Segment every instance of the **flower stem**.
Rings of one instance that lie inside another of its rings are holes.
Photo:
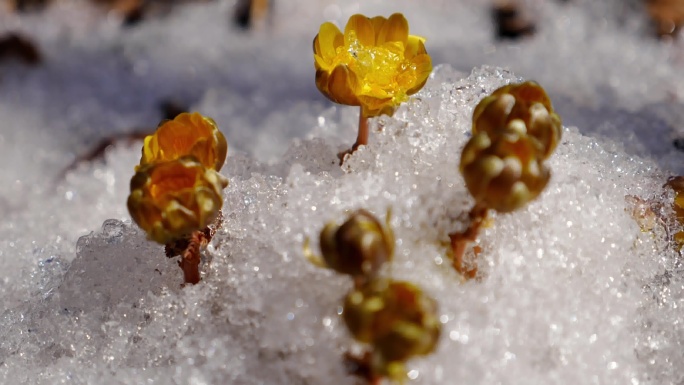
[[[469,226],[465,231],[461,232],[450,233],[449,235],[451,242],[452,261],[454,269],[460,274],[469,279],[474,278],[477,273],[477,266],[474,261],[472,268],[467,268],[463,262],[465,251],[469,243],[476,241],[478,235],[488,215],[489,208],[476,203],[471,210],[469,214],[471,222]]]
[[[360,356],[356,356],[348,352],[345,353],[344,360],[345,365],[349,374],[356,376],[360,378],[370,385],[380,385],[382,378],[374,373],[373,372],[371,360],[372,360],[372,352],[367,351]]]
[[[361,108],[359,115],[359,122],[357,138],[355,143],[352,148],[352,152],[356,151],[357,148],[361,145],[367,145],[369,136],[368,119],[362,108]]]
[[[340,166],[343,165],[344,159],[346,155],[354,153],[360,145],[367,145],[369,137],[368,118],[361,106],[359,114],[359,121],[357,138],[354,144],[351,149],[342,152],[337,155],[340,160]]]
[[[183,271],[184,275],[184,283],[196,284],[199,283],[200,279],[199,265],[201,260],[200,247],[205,238],[203,231],[194,231],[191,235],[186,249],[183,251],[181,260],[179,261],[179,265]]]

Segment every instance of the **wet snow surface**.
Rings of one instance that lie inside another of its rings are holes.
[[[684,134],[684,43],[652,40],[644,13],[619,1],[526,1],[530,17],[537,22],[537,35],[517,42],[495,41],[486,1],[275,1],[277,8],[255,31],[241,31],[231,26],[232,1],[184,6],[132,27],[121,27],[121,19],[78,1],[62,1],[40,13],[21,15],[0,12],[0,31],[18,31],[36,42],[46,60],[34,68],[13,61],[0,63],[0,298],[0,383],[61,384],[355,384],[342,365],[342,354],[355,346],[338,314],[350,280],[309,264],[301,255],[304,237],[315,237],[326,221],[343,219],[349,211],[364,207],[382,218],[391,207],[397,243],[392,277],[415,282],[439,302],[443,334],[436,354],[409,362],[411,384],[683,384],[684,351],[684,273],[677,254],[665,240],[676,224],[661,221],[645,233],[628,213],[635,198],[666,202],[657,214],[668,215],[671,196],[661,188],[667,176],[684,172],[684,155],[671,144]],[[224,224],[204,255],[201,284],[180,289],[181,270],[131,222],[125,206],[130,177],[139,158],[140,142],[120,141],[106,150],[104,158],[81,162],[64,175],[62,171],[104,137],[154,128],[162,116],[159,105],[171,101],[214,118],[229,140],[229,159],[221,172],[232,182],[225,191]],[[456,166],[469,134],[472,110],[481,98],[503,84],[523,79],[536,79],[548,90],[565,125],[563,140],[549,162],[553,178],[542,196],[520,212],[495,216],[493,225],[481,234],[483,280],[463,283],[450,267],[442,245],[449,232],[463,228],[471,202]],[[311,42],[321,23],[329,19],[341,26],[353,12],[386,16],[399,10],[408,17],[412,33],[424,36],[436,67],[426,87],[390,117],[372,119],[370,142],[339,168],[335,155],[354,141],[358,109],[330,104],[315,89]]]

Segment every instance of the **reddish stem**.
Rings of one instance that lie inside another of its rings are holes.
[[[450,233],[449,236],[451,241],[452,253],[452,261],[454,269],[460,274],[469,279],[474,278],[477,273],[477,264],[473,261],[473,266],[469,269],[463,264],[463,258],[468,244],[477,240],[478,235],[488,215],[488,208],[477,203],[471,210],[469,214],[471,221],[470,225],[465,231],[461,232]]]
[[[364,112],[362,107],[359,113],[359,120],[357,137],[356,141],[352,147],[348,150],[342,152],[337,155],[340,160],[340,166],[343,164],[345,156],[353,153],[357,150],[359,146],[368,144],[369,137],[368,118]]]
[[[349,353],[345,353],[344,360],[349,373],[366,381],[368,385],[380,385],[383,378],[373,373],[371,361],[371,351],[367,351],[361,356],[355,356]]]
[[[364,113],[362,108],[359,115],[359,121],[357,138],[355,143],[352,147],[352,152],[356,150],[360,145],[368,145],[369,134],[368,121],[368,117]]]
[[[179,261],[179,265],[184,273],[184,283],[197,284],[200,280],[199,264],[201,260],[200,249],[202,242],[205,238],[203,232],[199,231],[196,231],[191,234],[187,248],[183,251],[181,260]]]

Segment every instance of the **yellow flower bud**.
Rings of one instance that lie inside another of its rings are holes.
[[[379,279],[351,291],[345,298],[343,312],[344,321],[351,333],[358,341],[371,344],[373,357],[372,362],[373,371],[377,374],[396,377],[396,367],[403,367],[402,363],[412,357],[429,354],[435,349],[441,333],[441,324],[438,319],[436,301],[423,293],[419,288],[410,283]]]
[[[511,130],[497,136],[492,140],[486,132],[479,132],[472,137],[466,145],[462,153],[460,170],[464,177],[468,190],[477,202],[499,212],[511,212],[523,206],[538,196],[544,188],[550,179],[550,171],[537,156],[536,147],[530,136]]]
[[[328,22],[321,25],[319,33],[314,40],[314,56],[316,72],[316,85],[325,96],[337,103],[362,107],[362,115],[368,117],[392,113],[397,106],[408,99],[408,95],[418,92],[423,86],[432,70],[431,58],[425,50],[423,38],[409,34],[408,22],[402,14],[396,13],[387,18],[379,16],[371,18],[358,14],[351,17],[345,27],[344,34],[333,24]]]
[[[178,159],[147,164],[140,166],[131,181],[131,191],[127,203],[129,211],[134,221],[147,233],[149,238],[161,244],[165,244],[184,237],[195,231],[206,227],[216,218],[222,205],[222,189],[228,185],[228,180],[212,169],[206,168],[192,155]]]
[[[219,171],[224,164],[227,154],[227,143],[225,137],[218,129],[217,125],[211,118],[205,117],[198,113],[181,113],[175,119],[162,122],[154,134],[145,138],[139,168],[150,163],[168,161],[176,159],[187,155],[191,155],[198,159],[206,168],[211,168]]]
[[[476,107],[473,114],[473,134],[485,131],[493,141],[501,133],[512,130],[529,136],[538,153],[538,157],[543,160],[548,158],[555,148],[560,140],[562,132],[562,126],[560,118],[553,110],[550,99],[542,87],[532,80],[517,84],[510,84],[497,89],[489,96],[483,99]]]

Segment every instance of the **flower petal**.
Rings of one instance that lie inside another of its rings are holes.
[[[404,54],[407,59],[411,59],[416,56],[423,54],[427,54],[424,44],[425,38],[418,36],[413,35],[409,35],[408,38]]]
[[[351,33],[354,32],[359,42],[365,46],[371,46],[375,45],[375,34],[373,24],[369,18],[360,14],[354,14],[349,20],[345,27],[344,36],[344,40],[345,44],[352,44]]]
[[[390,96],[384,98],[377,96],[372,96],[360,95],[359,98],[362,109],[361,113],[365,117],[371,117],[378,116],[383,114],[392,115],[395,108],[392,102],[392,97]]]
[[[411,59],[411,65],[414,69],[416,78],[416,84],[412,87],[407,90],[406,94],[411,95],[419,91],[425,84],[429,76],[433,69],[430,56],[426,54],[418,55]]]
[[[376,16],[370,19],[374,29],[374,33],[376,44],[378,44],[377,39],[381,30],[383,25],[387,22],[386,18],[382,16]]]
[[[158,127],[155,133],[146,137],[144,142],[140,164],[136,169],[137,171],[144,164],[175,159],[188,155],[192,155],[202,162],[204,166],[219,170],[224,164],[227,152],[227,142],[212,119],[205,117],[198,113],[181,113],[172,120],[163,121]],[[198,146],[199,142],[206,143]]]
[[[329,74],[327,70],[318,69],[316,72],[315,83],[320,92],[328,98],[333,101],[335,100],[329,95],[330,93],[328,87]]]
[[[400,13],[392,14],[387,21],[382,27],[380,32],[379,32],[376,44],[381,45],[387,42],[395,41],[404,43],[404,45],[407,45],[409,28],[406,18]]]
[[[322,24],[319,30],[319,33],[314,40],[314,53],[322,57],[325,62],[330,63],[336,54],[336,47],[339,46],[342,41],[342,34],[336,25],[329,22],[327,22]]]
[[[333,70],[328,79],[328,83],[327,87],[329,92],[328,97],[335,102],[347,105],[359,105],[359,101],[354,91],[357,87],[357,83],[356,75],[344,65],[339,65]]]

